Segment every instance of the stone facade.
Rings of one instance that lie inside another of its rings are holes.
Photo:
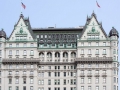
[[[53,27],[43,28],[32,28],[30,24],[29,18],[24,18],[23,14],[21,14],[19,19],[17,23],[14,27],[14,29],[8,39],[5,33],[2,29],[0,32],[0,58],[1,62],[0,67],[1,71],[0,72],[0,90],[118,90],[118,41],[119,35],[116,29],[113,27],[108,36],[103,28],[101,23],[99,23],[96,17],[95,13],[92,13],[91,17],[87,17],[86,24],[82,26],[75,28],[57,28]]]

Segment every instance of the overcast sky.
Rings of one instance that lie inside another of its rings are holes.
[[[120,29],[120,0],[97,0],[101,8],[98,8],[96,4],[96,0],[22,0],[22,2],[26,5],[26,9],[25,10],[21,7],[21,0],[0,0],[0,28],[3,28],[6,32],[8,37],[10,35],[14,27],[14,24],[18,21],[21,11],[23,12],[24,17],[28,17],[29,16],[31,24],[31,26],[35,28],[55,26],[56,23],[56,27],[76,27],[81,26],[85,24],[87,15],[90,16],[94,9],[94,11],[97,15],[97,17],[98,21],[102,22],[104,30],[106,30],[107,35],[113,26],[119,31]],[[22,8],[22,10],[20,9]],[[120,82],[120,79],[119,80]]]

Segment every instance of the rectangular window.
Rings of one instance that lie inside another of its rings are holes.
[[[81,78],[81,82],[83,85],[84,81],[84,78]]]
[[[12,90],[12,86],[9,86],[9,90]]]
[[[2,51],[0,49],[0,57],[2,55]]]
[[[65,78],[63,84],[66,85],[66,80]]]
[[[18,84],[19,84],[19,79],[17,77],[15,83]]]
[[[81,43],[81,46],[84,46],[84,43]]]
[[[23,55],[27,55],[27,51],[25,49],[23,52]]]
[[[12,84],[12,78],[9,78],[9,84]]]
[[[103,86],[103,90],[106,90],[106,86]]]
[[[114,83],[116,83],[116,77],[114,77]]]
[[[99,78],[96,78],[96,83],[99,83]]]
[[[34,51],[32,49],[30,52],[30,55],[34,55]]]
[[[30,86],[30,90],[33,90],[33,86]]]
[[[91,90],[91,86],[88,86],[88,90]]]
[[[51,66],[48,66],[48,69],[51,69]]]
[[[84,86],[81,86],[81,90],[84,90]]]
[[[51,77],[51,72],[48,72],[48,76]]]
[[[30,84],[33,84],[33,78],[30,78]]]
[[[106,78],[104,76],[103,81],[103,83],[106,83]]]
[[[91,78],[88,78],[88,83],[91,83]]]
[[[66,72],[64,72],[64,77],[66,77]]]
[[[23,78],[23,84],[26,84],[26,78]]]
[[[19,43],[18,44],[17,42],[16,47],[19,47]]]
[[[106,49],[103,49],[103,54],[106,54]]]
[[[23,86],[23,90],[26,90],[26,86]]]
[[[32,47],[35,45],[32,43],[29,45]]]
[[[9,50],[9,55],[12,55],[12,50]]]
[[[47,35],[45,35],[45,38],[47,38]]]
[[[24,42],[23,47],[26,47],[28,45],[25,43]]]
[[[99,54],[99,49],[96,49],[96,54]]]
[[[51,80],[48,80],[48,85],[51,85]]]
[[[90,43],[89,41],[88,46],[91,46],[91,42]]]
[[[106,42],[103,42],[103,46],[106,46]]]
[[[33,64],[31,64],[30,67],[33,68]]]
[[[98,87],[97,85],[95,90],[99,90],[99,85]]]
[[[16,86],[16,90],[19,90],[19,86]]]
[[[41,38],[43,38],[43,35],[41,35]]]
[[[9,47],[12,47],[12,44],[9,44]]]
[[[81,52],[81,54],[84,54],[84,49],[82,49]]]
[[[2,47],[2,43],[0,43],[0,47]]]
[[[64,69],[66,69],[66,66],[64,66]]]
[[[89,49],[88,52],[88,54],[91,54],[91,49]]]
[[[16,55],[19,55],[19,50],[16,50]]]
[[[99,44],[100,43],[96,42],[96,46],[99,46]]]

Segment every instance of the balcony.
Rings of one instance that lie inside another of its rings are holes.
[[[102,73],[102,77],[107,77],[106,73]]]
[[[13,75],[9,73],[8,76],[10,79]]]
[[[27,77],[27,74],[23,74],[22,77]]]
[[[32,63],[30,62],[35,63],[39,63],[39,60],[41,59],[37,58],[6,58],[8,59],[3,59],[2,62],[3,64],[12,63],[26,63],[24,62],[28,63]]]
[[[95,73],[95,77],[99,77],[100,76],[99,73]]]
[[[85,77],[85,75],[86,74],[82,73],[81,72],[80,77]]]
[[[31,72],[29,76],[32,77],[35,75],[32,73]]]
[[[87,76],[88,77],[92,77],[92,73],[88,73]]]

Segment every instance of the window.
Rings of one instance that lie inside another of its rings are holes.
[[[19,73],[19,71],[16,71],[16,75],[20,74]]]
[[[18,87],[17,85],[15,90],[19,90],[19,85]]]
[[[91,78],[88,78],[88,83],[91,83]]]
[[[0,47],[2,47],[2,43],[0,43]]]
[[[103,90],[106,90],[106,86],[103,86]]]
[[[116,83],[116,77],[114,77],[114,83]]]
[[[24,64],[23,67],[26,68],[26,64]]]
[[[106,49],[103,49],[103,54],[106,54]]]
[[[0,85],[2,81],[1,82],[2,79],[0,77]]]
[[[64,72],[64,77],[66,77],[66,72]]]
[[[12,50],[9,50],[9,55],[12,55]]]
[[[32,47],[35,45],[32,43],[29,45]]]
[[[91,54],[91,49],[89,49],[88,52],[88,54]]]
[[[33,64],[31,64],[30,67],[33,68]]]
[[[30,86],[30,90],[33,90],[33,86]]]
[[[30,74],[33,75],[33,71],[30,71]]]
[[[83,85],[84,81],[84,78],[81,78],[81,82]]]
[[[16,50],[16,55],[19,55],[19,50]]]
[[[15,83],[18,84],[19,83],[19,79],[17,77]]]
[[[51,72],[48,72],[48,76],[50,77],[51,76]]]
[[[26,78],[23,78],[23,84],[26,84]]]
[[[33,78],[30,78],[30,84],[33,84]]]
[[[32,49],[30,52],[30,55],[34,55],[34,51]]]
[[[88,86],[88,90],[91,90],[91,86]]]
[[[96,64],[97,69],[99,66],[99,64]]]
[[[99,44],[100,43],[96,42],[96,46],[99,46]]]
[[[41,35],[41,38],[43,38],[43,35]]]
[[[116,42],[114,42],[114,46],[116,46]]]
[[[51,69],[51,66],[48,66],[48,69]]]
[[[49,78],[48,83],[48,85],[51,85],[51,80]]]
[[[81,86],[81,90],[84,90],[84,86]]]
[[[66,87],[64,87],[63,90],[66,90]]]
[[[0,57],[2,55],[2,51],[0,49]]]
[[[89,41],[88,46],[91,46],[91,42],[90,43]]]
[[[99,54],[99,49],[96,49],[96,54]]]
[[[47,35],[45,35],[45,38],[47,38]]]
[[[84,54],[84,49],[82,49],[81,52],[81,54]]]
[[[63,82],[64,85],[66,85],[66,79],[64,79]]]
[[[23,52],[23,55],[27,55],[27,51],[25,49]]]
[[[103,46],[106,46],[106,42],[103,42]]]
[[[23,90],[26,90],[26,86],[23,86]]]
[[[12,75],[12,71],[9,71],[9,75]],[[1,70],[0,72],[1,74]]]
[[[103,81],[103,83],[106,83],[106,78],[104,76]]]
[[[98,87],[97,85],[95,90],[99,90],[99,85]]]
[[[12,47],[12,44],[9,44],[9,47]]]
[[[16,47],[19,47],[19,43],[16,43]]]
[[[9,78],[9,84],[12,84],[12,78]]]
[[[99,78],[96,78],[96,83],[99,83]]]
[[[84,46],[84,43],[81,43],[81,46]]]
[[[26,47],[28,45],[25,43],[24,42],[23,47]]]
[[[12,90],[12,86],[9,86],[9,90]]]
[[[39,38],[39,35],[37,35],[37,38]]]

